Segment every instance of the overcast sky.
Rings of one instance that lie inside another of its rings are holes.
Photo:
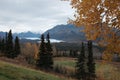
[[[9,31],[9,29],[12,29],[13,32],[21,32],[26,31],[41,32],[41,31],[43,32],[55,26],[55,25],[62,24],[67,24],[68,18],[72,18],[73,14],[73,10],[72,10],[70,5],[69,2],[65,1],[57,0],[0,0],[0,31]]]

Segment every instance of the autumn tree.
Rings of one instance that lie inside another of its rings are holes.
[[[37,60],[38,58],[38,54],[39,52],[37,44],[33,44],[32,47],[33,45],[33,49],[34,53],[33,51],[34,55],[34,59]]]
[[[76,66],[76,73],[75,74],[77,79],[80,80],[86,80],[86,76],[87,78],[86,73],[85,67],[86,69],[85,65],[86,67],[85,58],[85,52],[84,43],[82,41],[81,52],[78,56]]]
[[[48,59],[47,57],[48,61],[47,59],[47,64],[49,68],[53,68],[53,55],[52,50],[53,52],[52,47],[50,41],[50,36],[48,32],[46,39],[47,40],[46,47],[47,53]]]
[[[55,45],[54,44],[52,48],[53,50],[53,56],[58,56],[57,50]]]
[[[32,53],[32,44],[28,42],[27,43],[26,42],[22,48],[22,51],[23,55],[27,57],[32,56],[33,56]]]
[[[87,39],[90,40],[97,40],[99,44],[100,45],[106,47],[106,51],[103,53],[107,54],[120,53],[120,34],[119,36],[120,30],[120,1],[118,0],[113,0],[115,1],[111,0],[67,0],[70,1],[72,7],[75,11],[74,15],[74,19],[70,19],[69,22],[75,24],[77,26],[82,26],[80,25],[84,26],[84,31],[86,34]]]
[[[15,41],[14,52],[14,57],[16,57],[21,53],[19,41],[19,39],[16,35]]]
[[[87,77],[88,75],[88,80],[95,80],[96,75],[95,74],[95,64],[93,56],[93,52],[92,45],[92,41],[88,41],[88,63],[87,61],[88,72]]]
[[[24,44],[22,44],[21,51],[21,55],[25,57],[25,59],[29,64],[33,64],[34,62],[34,47],[32,46],[33,44],[28,42]]]

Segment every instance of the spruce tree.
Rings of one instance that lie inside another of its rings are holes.
[[[1,53],[2,44],[2,40],[0,36],[0,51]]]
[[[5,42],[4,37],[1,42],[1,52],[4,53],[5,49]]]
[[[85,62],[85,52],[84,43],[82,41],[81,52],[78,56],[76,66],[76,78],[79,80],[87,80],[84,78],[86,78],[85,65],[86,67]]]
[[[73,52],[74,51],[70,50],[69,55],[71,57],[73,57]]]
[[[92,45],[92,41],[88,41],[88,64],[87,62],[88,70],[88,80],[95,80],[95,63],[93,57],[93,52]]]
[[[41,38],[41,43],[39,49],[38,59],[37,59],[36,63],[37,67],[44,68],[46,68],[46,63],[47,65],[46,60],[46,51],[44,39],[44,35],[42,33]]]
[[[12,31],[10,30],[8,34],[8,39],[6,45],[6,50],[7,48],[6,54],[8,58],[14,58],[13,47],[13,42]]]
[[[7,43],[8,39],[8,33],[6,31],[5,40],[5,55],[7,55],[7,45],[8,41]]]
[[[15,41],[14,52],[14,57],[16,57],[21,53],[20,48],[19,39],[16,35]]]
[[[49,68],[53,68],[53,58],[52,47],[50,41],[50,36],[48,32],[46,39],[47,41],[46,45],[47,55],[47,67]]]

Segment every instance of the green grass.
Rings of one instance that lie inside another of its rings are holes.
[[[69,67],[73,68],[74,66],[75,68],[75,61],[71,60],[63,60],[59,61],[55,61],[55,64],[58,65]]]
[[[62,77],[57,76],[49,73],[41,72],[43,71],[38,71],[36,70],[23,67],[8,63],[0,61],[0,80],[68,80]]]
[[[105,63],[96,62],[96,72],[98,79],[99,80],[120,80],[120,69],[119,69],[114,65],[113,64]],[[73,69],[75,68],[75,64],[77,64],[75,62],[77,61],[69,59],[67,61],[65,58],[59,59],[61,58],[55,60],[55,65],[61,65],[65,67],[69,67]]]
[[[14,64],[12,64],[5,62],[0,61],[0,80],[70,80],[70,79],[62,77],[60,77],[56,75],[52,74],[37,70],[27,68],[20,66],[18,66]],[[114,65],[107,63],[103,63],[97,62],[96,65],[96,72],[98,79],[96,80],[120,80],[120,69],[119,69]],[[60,65],[67,68],[72,69],[74,69],[75,65],[75,62],[77,62],[73,59],[65,58],[61,58],[63,59],[55,59],[54,62],[55,60],[55,65]]]

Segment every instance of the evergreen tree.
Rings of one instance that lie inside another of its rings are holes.
[[[7,44],[8,37],[8,33],[6,31],[5,41]]]
[[[0,51],[1,53],[2,44],[2,40],[0,36]]]
[[[44,35],[42,33],[41,38],[41,43],[39,49],[39,50],[38,58],[36,62],[37,67],[44,68],[46,68],[46,51],[44,39]]]
[[[84,78],[86,78],[85,65],[86,67],[85,62],[85,52],[84,43],[82,42],[81,52],[78,57],[76,65],[76,78],[79,80],[87,80]]]
[[[95,63],[93,57],[93,52],[92,45],[92,41],[88,41],[88,64],[87,62],[88,70],[88,80],[95,80]]]
[[[74,51],[70,50],[69,55],[71,57],[73,57],[73,52]]]
[[[10,58],[14,58],[13,47],[13,42],[12,31],[10,30],[8,34],[8,38],[6,39],[8,39],[6,45],[6,50],[7,48],[6,55],[9,59]]]
[[[1,52],[4,53],[5,49],[5,42],[4,37],[1,42]]]
[[[46,45],[47,53],[47,67],[49,68],[53,68],[53,58],[52,47],[50,41],[50,36],[48,32],[46,39],[47,41]]]
[[[5,51],[4,52],[6,56],[7,54],[7,45],[8,37],[8,33],[6,31],[5,40]]]
[[[14,52],[14,57],[16,57],[21,53],[20,48],[19,39],[16,35],[15,41]]]

